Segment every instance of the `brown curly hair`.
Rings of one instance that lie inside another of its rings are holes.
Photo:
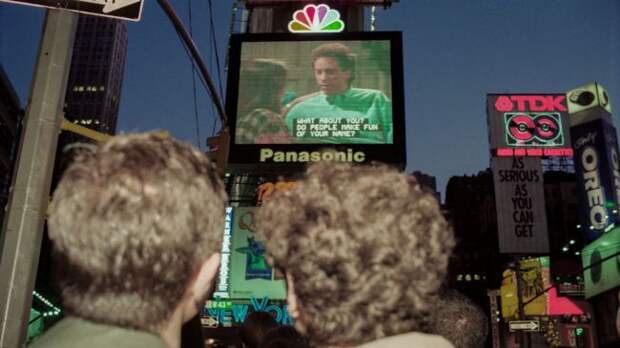
[[[49,217],[49,234],[54,246],[54,268],[64,305],[69,313],[97,322],[149,331],[153,331],[168,319],[183,296],[185,289],[198,266],[219,249],[223,230],[226,195],[223,185],[214,168],[204,154],[191,146],[172,139],[151,133],[115,137],[100,146],[81,153],[66,171],[54,194]]]
[[[323,162],[310,166],[305,177],[293,189],[277,192],[258,212],[256,220],[258,232],[265,241],[268,254],[274,263],[292,277],[304,320],[298,323],[313,344],[357,344],[388,336],[422,329],[427,323],[427,315],[447,270],[448,260],[454,243],[452,230],[442,215],[436,199],[422,190],[414,178],[387,167],[353,166],[349,164]]]

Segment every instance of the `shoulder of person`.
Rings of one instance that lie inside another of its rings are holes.
[[[455,348],[448,340],[441,336],[417,332],[411,332],[409,333],[386,337],[373,341],[372,341],[357,347],[360,348],[399,348],[422,347],[445,348]]]
[[[296,98],[287,104],[283,109],[282,115],[286,115],[289,111],[299,104],[317,96],[321,94],[320,92],[315,92],[310,94],[309,94],[299,97]]]
[[[351,96],[355,98],[359,98],[368,100],[372,99],[374,100],[378,99],[386,101],[390,100],[389,99],[382,91],[374,89],[358,88],[351,88],[350,91]]]

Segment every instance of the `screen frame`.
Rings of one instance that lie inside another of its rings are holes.
[[[225,126],[229,129],[230,139],[227,172],[236,173],[265,172],[292,172],[302,170],[309,162],[260,162],[260,151],[265,147],[277,151],[313,152],[328,148],[337,151],[362,151],[365,156],[363,163],[380,162],[403,168],[406,160],[405,147],[405,114],[402,41],[402,33],[394,31],[389,32],[355,32],[319,34],[268,33],[236,34],[231,35],[226,100],[225,107],[228,118]],[[390,55],[392,94],[391,98],[392,106],[393,144],[236,144],[236,131],[238,92],[240,77],[241,53],[242,45],[247,42],[284,42],[328,41],[390,41]]]

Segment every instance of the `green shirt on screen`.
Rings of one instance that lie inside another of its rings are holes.
[[[321,92],[302,97],[292,102],[288,112],[285,117],[285,122],[292,136],[296,138],[296,142],[300,143],[331,144],[346,143],[353,144],[393,144],[392,104],[386,95],[379,91],[370,89],[351,88],[342,95],[328,96]]]

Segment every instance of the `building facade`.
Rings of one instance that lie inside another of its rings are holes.
[[[65,118],[71,122],[107,134],[114,134],[116,130],[127,50],[128,37],[126,25],[123,21],[94,16],[80,15],[75,38],[70,71],[68,79],[65,101]],[[52,188],[56,185],[62,174],[72,159],[71,144],[78,142],[91,142],[92,140],[63,130],[59,137]]]
[[[2,66],[0,64],[0,226],[2,223],[5,209],[4,208],[8,202],[8,197],[12,179],[12,175],[18,149],[22,126],[24,111],[21,107],[18,97],[11,83]]]

